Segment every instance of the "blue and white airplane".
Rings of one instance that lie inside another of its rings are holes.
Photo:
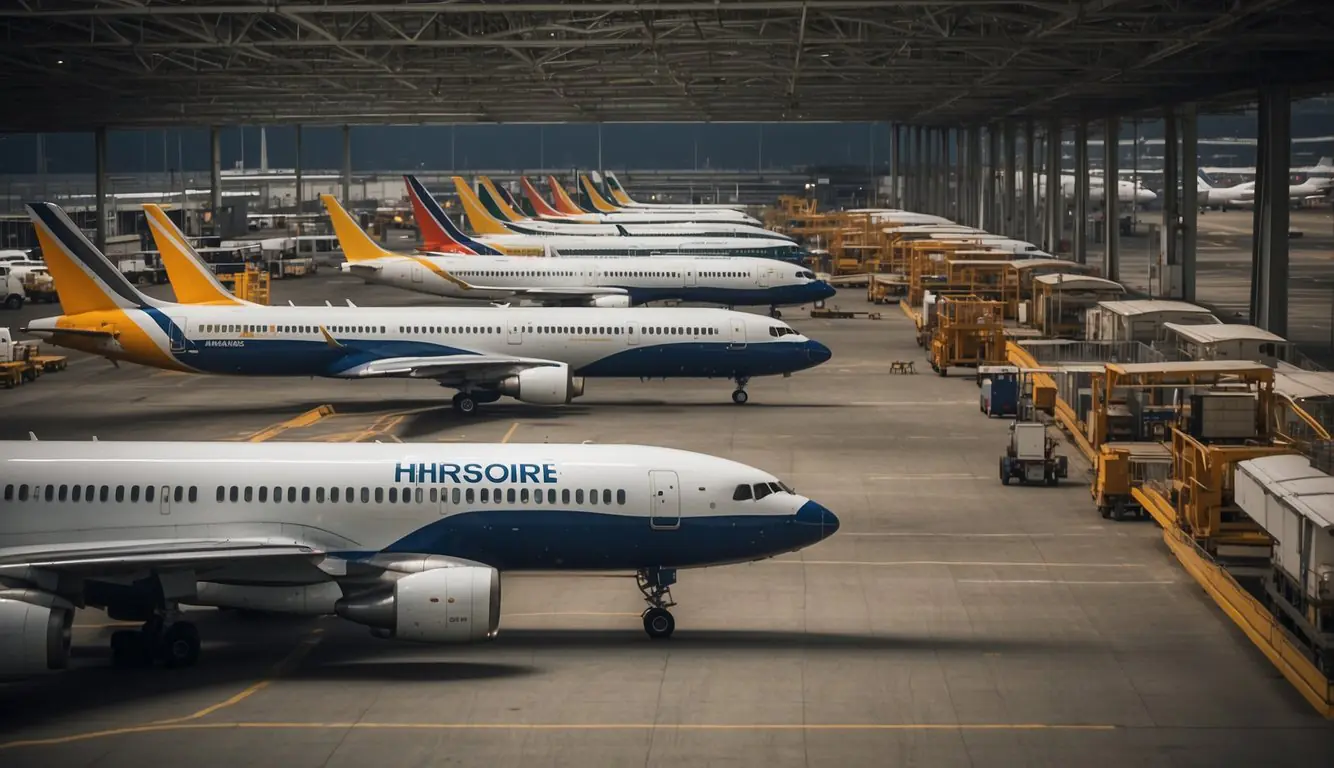
[[[838,517],[764,471],[721,458],[672,449],[631,445],[493,444],[336,444],[14,441],[0,444],[0,650],[0,677],[30,676],[66,667],[74,607],[103,607],[114,620],[144,621],[143,629],[117,632],[111,640],[115,664],[140,667],[158,659],[173,667],[194,664],[200,651],[199,631],[176,610],[182,604],[342,617],[370,627],[378,636],[433,643],[471,643],[495,637],[501,618],[501,571],[635,572],[648,607],[641,617],[649,637],[667,638],[674,630],[670,589],[680,569],[753,561],[808,547],[836,533]]]
[[[765,258],[719,256],[691,258],[656,256],[628,256],[620,258],[563,257],[554,259],[521,257],[391,253],[377,245],[330,195],[321,195],[346,259],[341,269],[371,282],[447,297],[488,301],[529,300],[546,305],[626,307],[665,299],[736,306],[770,306],[770,317],[782,317],[777,307],[804,304],[833,297],[837,290],[804,267]]]
[[[25,330],[57,345],[134,363],[187,372],[263,376],[427,379],[458,390],[453,406],[464,415],[507,395],[529,403],[564,404],[583,393],[583,377],[667,378],[726,378],[736,381],[733,401],[746,403],[745,385],[754,376],[786,375],[827,362],[831,351],[778,320],[729,310],[684,308],[448,307],[264,306],[241,301],[224,290],[191,254],[188,244],[161,240],[160,252],[172,283],[211,293],[212,300],[177,305],[140,294],[105,258],[56,205],[35,202],[28,207],[65,314],[31,321]],[[155,237],[166,229],[154,226]]]

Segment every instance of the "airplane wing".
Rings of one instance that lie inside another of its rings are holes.
[[[344,371],[338,376],[348,378],[420,378],[435,379],[446,385],[466,383],[482,383],[498,381],[526,369],[563,365],[554,361],[528,358],[476,355],[456,355],[448,357],[404,357],[375,360]]]
[[[0,575],[28,582],[40,581],[35,575],[45,572],[86,577],[106,577],[149,570],[180,569],[203,569],[256,562],[260,559],[290,559],[317,564],[325,555],[316,548],[291,539],[255,538],[203,538],[199,539],[163,539],[83,542],[64,544],[49,544],[0,548]]]
[[[103,330],[64,328],[33,328],[25,327],[20,329],[22,332],[37,335],[66,335],[83,336],[97,338],[114,339],[120,335],[116,332]]]

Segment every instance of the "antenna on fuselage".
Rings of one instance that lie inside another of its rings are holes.
[[[345,299],[346,302],[348,307],[352,308],[356,308],[356,305],[349,299]]]

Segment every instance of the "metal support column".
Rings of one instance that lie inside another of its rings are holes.
[[[96,200],[95,211],[96,215],[95,238],[95,243],[98,249],[105,252],[108,234],[107,221],[107,129],[104,125],[95,130],[95,192]]]
[[[1072,228],[1072,253],[1074,261],[1080,264],[1087,264],[1087,235],[1088,207],[1090,192],[1088,149],[1088,121],[1082,118],[1075,123],[1074,142],[1074,216]],[[1108,180],[1104,179],[1104,192],[1107,191]]]
[[[999,169],[1000,143],[1000,136],[997,125],[993,124],[986,127],[986,142],[985,159],[983,167],[982,189],[983,205],[982,227],[991,233],[1003,233],[1003,227],[1000,223],[999,204],[997,192],[997,185]]]
[[[939,128],[938,133],[937,160],[937,167],[940,178],[939,192],[937,201],[938,215],[948,218],[951,216],[950,203],[950,171],[949,146],[950,133],[948,128]]]
[[[1259,121],[1253,246],[1252,289],[1250,307],[1250,323],[1283,337],[1288,336],[1289,224],[1290,123],[1291,99],[1290,91],[1284,87],[1272,87],[1261,90],[1259,102]]]
[[[983,169],[982,146],[982,128],[979,124],[969,128],[968,132],[969,194],[969,226],[981,228],[983,203],[982,190]]]
[[[957,126],[954,130],[955,158],[955,184],[954,195],[955,207],[953,219],[957,224],[965,224],[967,214],[967,186],[966,129]]]
[[[294,200],[296,213],[300,214],[303,196],[302,169],[302,126],[299,124],[295,126],[295,166],[294,170],[295,182]],[[298,233],[299,234],[300,219],[297,218]]]
[[[915,170],[915,206],[914,210],[923,211],[926,207],[926,131],[924,126],[918,124],[915,128],[914,164]]]
[[[1157,295],[1166,298],[1179,298],[1179,258],[1176,237],[1179,217],[1179,175],[1178,119],[1175,110],[1169,107],[1164,112],[1164,149],[1163,200],[1161,226],[1159,235],[1161,244]]]
[[[1043,186],[1044,214],[1044,250],[1052,254],[1057,254],[1060,248],[1063,231],[1064,200],[1061,173],[1061,125],[1059,119],[1054,118],[1049,121],[1045,137],[1046,160],[1045,167],[1045,182]]]
[[[1005,121],[1003,128],[1003,146],[1002,153],[1004,164],[1002,190],[1001,232],[1009,237],[1019,237],[1016,212],[1018,205],[1016,187],[1017,153],[1016,128],[1014,121]]]
[[[342,175],[341,179],[342,189],[341,201],[343,205],[349,205],[351,196],[352,166],[351,137],[349,125],[344,125],[342,129],[343,146],[342,151]]]
[[[1104,129],[1104,241],[1103,276],[1110,280],[1119,281],[1119,239],[1120,235],[1119,198],[1119,120],[1115,117],[1110,117],[1105,120]]]
[[[902,176],[901,133],[901,125],[893,124],[890,131],[890,178],[889,207],[894,208],[903,208],[900,187]]]
[[[922,193],[923,197],[923,211],[929,213],[934,213],[935,180],[934,169],[934,129],[928,127],[923,129]]]
[[[1037,204],[1037,178],[1036,171],[1037,141],[1034,121],[1030,118],[1025,123],[1023,180],[1021,186],[1023,198],[1021,207],[1022,223],[1021,233],[1023,241],[1034,242],[1040,240],[1036,224]]]
[[[1180,222],[1181,233],[1180,254],[1180,294],[1182,299],[1189,302],[1195,301],[1196,285],[1197,220],[1200,207],[1198,201],[1198,126],[1195,106],[1191,104],[1182,105],[1181,124],[1181,179]]]
[[[221,129],[217,126],[211,126],[210,131],[210,212],[215,234],[220,232],[222,208],[221,159],[220,139]]]

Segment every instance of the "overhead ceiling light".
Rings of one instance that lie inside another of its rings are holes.
[[[64,64],[64,60],[62,59],[58,59],[56,63],[59,65],[63,65]]]

